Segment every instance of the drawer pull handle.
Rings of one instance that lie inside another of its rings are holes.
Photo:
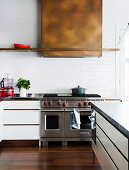
[[[80,134],[86,135],[84,134],[90,135],[90,133],[88,132],[80,132]]]

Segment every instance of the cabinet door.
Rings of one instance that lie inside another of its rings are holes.
[[[3,105],[4,104],[0,103],[0,141],[4,140],[3,139]]]
[[[43,55],[44,56],[60,56],[58,57],[65,56],[100,56],[102,55],[100,49],[101,51],[102,45],[102,0],[80,0],[82,1],[76,0],[42,0],[42,48],[44,48]]]

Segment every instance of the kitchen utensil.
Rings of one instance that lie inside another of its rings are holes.
[[[86,92],[86,88],[83,88],[79,86],[78,87],[70,89],[71,91],[72,89],[72,95],[79,95],[86,94],[85,90]]]
[[[4,97],[3,96],[3,88],[4,90],[3,85],[3,78],[2,81],[0,83],[0,98]]]
[[[6,97],[14,97],[14,91],[13,87],[7,87],[6,90],[7,88],[7,92]]]
[[[14,44],[14,47],[17,48],[29,48],[30,46],[30,45],[18,44]]]
[[[13,87],[13,85],[14,79],[12,78],[10,73],[7,73],[4,79],[4,87]]]
[[[2,79],[2,81],[0,83],[1,88],[0,89],[0,98],[10,97],[14,97],[14,90],[12,86],[13,78],[12,80],[11,75],[7,77]]]

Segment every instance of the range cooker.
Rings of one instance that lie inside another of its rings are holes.
[[[92,137],[91,120],[90,122],[89,116],[91,116],[91,102],[94,101],[102,101],[101,96],[97,94],[87,94],[79,95],[65,94],[61,93],[59,94],[45,94],[43,98],[41,100],[41,105],[40,130],[40,141],[43,145],[47,145],[49,140],[50,141],[62,141],[62,145],[67,145],[67,141],[91,141]],[[71,113],[75,107],[80,113],[80,119],[81,123],[80,125],[80,129],[77,129],[71,128]]]

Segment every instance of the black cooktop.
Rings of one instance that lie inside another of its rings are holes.
[[[96,94],[85,94],[75,95],[74,93],[74,95],[70,93],[55,93],[51,94],[47,93],[48,94],[44,94],[44,97],[102,97],[100,95]]]

